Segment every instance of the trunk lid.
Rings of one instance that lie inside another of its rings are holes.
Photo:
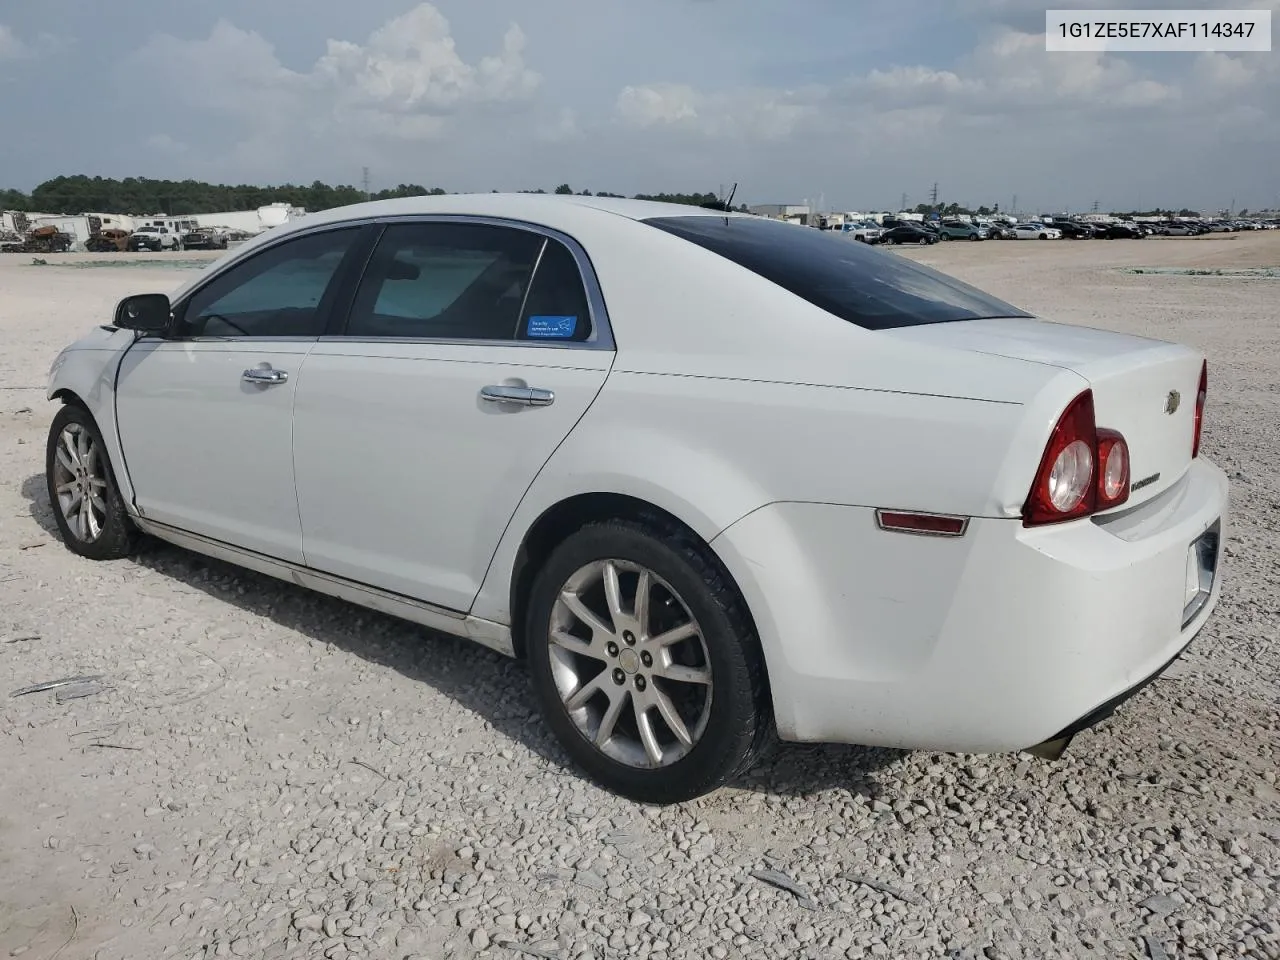
[[[1120,431],[1130,448],[1132,492],[1123,509],[1154,497],[1180,479],[1191,463],[1195,410],[1203,355],[1182,345],[1103,330],[1026,318],[1001,318],[924,325],[881,331],[879,335],[971,352],[1012,358],[1071,370],[1088,381],[1094,393],[1097,427]]]

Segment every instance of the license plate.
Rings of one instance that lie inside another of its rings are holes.
[[[1210,598],[1215,580],[1220,546],[1220,522],[1216,521],[1209,529],[1189,545],[1185,564],[1183,628],[1199,614]]]

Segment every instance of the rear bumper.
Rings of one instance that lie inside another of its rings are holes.
[[[1200,631],[1219,599],[1221,575],[1192,587],[1188,562],[1191,545],[1207,533],[1225,536],[1228,483],[1221,470],[1200,458],[1174,486],[1128,513],[1029,530],[1016,520],[974,518],[963,538],[915,537],[877,529],[870,508],[797,503],[771,505],[744,518],[712,542],[743,589],[762,636],[780,733],[785,738],[965,752],[1013,751],[1068,735],[1099,718],[1163,670]]]

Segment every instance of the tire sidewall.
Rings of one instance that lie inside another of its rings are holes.
[[[748,657],[757,656],[754,637],[739,637],[730,611],[718,600],[702,575],[683,555],[653,534],[621,525],[592,525],[571,536],[555,550],[535,579],[525,621],[526,653],[535,692],[544,717],[573,759],[604,786],[642,802],[664,803],[685,801],[706,792],[705,783],[714,787],[738,767],[754,739],[757,710]],[[582,566],[603,559],[627,560],[643,565],[674,588],[701,629],[713,675],[711,716],[701,738],[684,758],[658,771],[631,768],[604,755],[579,732],[563,705],[552,674],[548,644],[549,621],[560,587]]]
[[[51,424],[47,440],[45,465],[46,489],[55,523],[65,546],[73,552],[90,559],[115,559],[125,554],[131,546],[135,532],[120,495],[114,472],[102,434],[92,416],[84,407],[74,403],[67,403],[55,416]],[[53,467],[60,436],[65,427],[74,422],[87,429],[98,449],[106,484],[104,495],[105,508],[102,532],[96,540],[87,543],[79,539],[71,530],[59,507],[55,489]]]

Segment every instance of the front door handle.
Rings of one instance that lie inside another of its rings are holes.
[[[243,371],[242,379],[247,382],[266,385],[283,383],[287,381],[288,375],[286,371],[269,368],[251,368]]]
[[[518,404],[528,406],[548,406],[554,402],[554,393],[550,390],[528,387],[520,387],[504,385],[489,385],[481,388],[480,394],[482,399],[493,402],[502,402]]]

